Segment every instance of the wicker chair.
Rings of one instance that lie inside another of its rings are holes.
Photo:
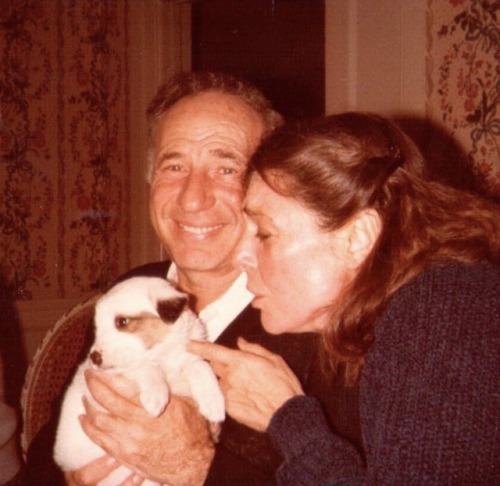
[[[69,383],[77,366],[83,359],[86,354],[92,340],[94,306],[100,294],[96,294],[75,306],[61,317],[48,332],[36,352],[27,372],[21,397],[21,404],[23,423],[21,438],[21,448],[26,459],[30,445],[37,434],[49,421],[52,415],[58,412],[59,401],[64,389]]]

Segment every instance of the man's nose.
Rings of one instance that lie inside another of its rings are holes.
[[[215,202],[212,182],[208,176],[208,175],[200,171],[191,171],[184,181],[184,184],[179,195],[179,203],[186,211],[193,212],[202,210],[211,207]]]

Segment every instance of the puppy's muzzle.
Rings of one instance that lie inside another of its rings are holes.
[[[94,351],[90,354],[90,358],[93,364],[97,366],[101,366],[103,362],[101,353],[98,351]]]

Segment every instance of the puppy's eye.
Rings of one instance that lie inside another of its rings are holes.
[[[121,329],[125,328],[129,325],[130,321],[130,319],[126,317],[117,317],[115,320],[115,326],[117,329]]]

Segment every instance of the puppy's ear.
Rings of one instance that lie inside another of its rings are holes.
[[[157,310],[160,317],[166,324],[173,324],[178,318],[184,309],[186,305],[187,301],[187,297],[177,297],[179,298],[164,300],[159,300],[157,304]]]

